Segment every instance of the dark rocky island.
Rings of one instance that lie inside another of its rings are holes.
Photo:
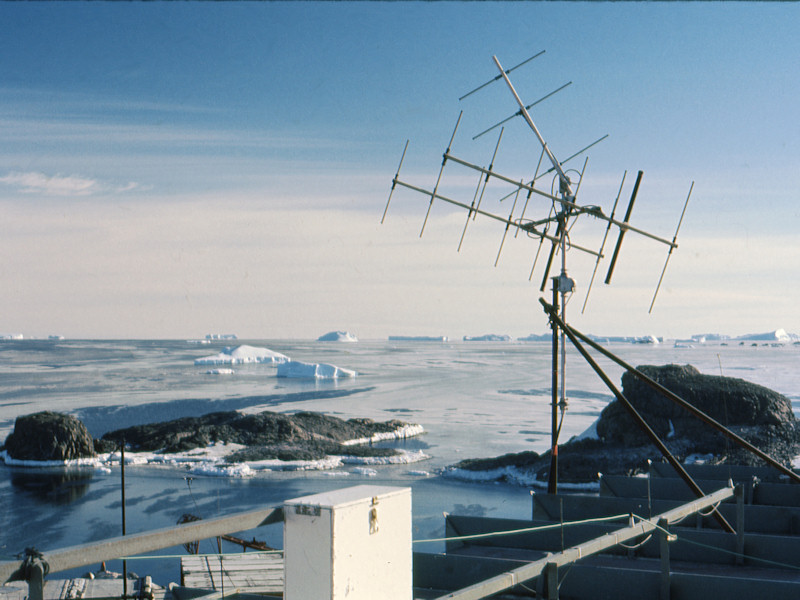
[[[640,371],[784,465],[790,466],[792,459],[800,454],[800,427],[793,413],[791,403],[786,397],[764,387],[740,379],[702,374],[692,365],[638,366]],[[646,471],[648,460],[661,461],[662,456],[618,400],[614,400],[602,412],[596,423],[597,439],[571,439],[559,447],[558,462],[559,481],[580,483],[596,481],[598,472],[606,474],[634,474]],[[710,462],[751,465],[765,464],[762,460],[627,372],[622,377],[622,392],[677,459],[682,462],[692,455],[711,455]],[[540,455],[534,452],[526,452],[485,459],[469,459],[456,464],[454,468],[475,471],[489,471],[511,467],[540,481],[548,481],[550,466],[550,451]]]
[[[72,416],[50,412],[42,412],[17,418],[14,431],[6,439],[5,451],[13,459],[44,461],[83,458],[117,450],[123,442],[128,450],[172,453],[205,447],[214,442],[237,443],[247,447],[227,458],[231,462],[269,459],[290,460],[315,460],[331,455],[370,456],[392,456],[398,452],[389,448],[376,448],[369,445],[344,445],[346,441],[371,437],[375,434],[397,432],[408,425],[400,420],[377,422],[370,419],[354,419],[344,420],[314,412],[302,412],[290,415],[266,411],[256,414],[244,414],[234,411],[212,413],[197,417],[188,417],[166,422],[135,426],[106,433],[99,439],[93,439],[81,422]]]
[[[90,457],[95,455],[93,439],[82,422],[70,415],[45,411],[16,418],[14,431],[6,438],[5,449],[8,455],[19,460],[34,460],[38,461],[63,460]]]

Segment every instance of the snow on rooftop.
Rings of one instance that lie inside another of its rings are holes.
[[[196,359],[193,364],[197,365],[241,364],[246,363],[282,363],[291,360],[285,355],[265,348],[242,345],[236,348],[230,347],[224,348],[219,354]]]
[[[333,331],[323,335],[319,337],[317,341],[324,341],[347,342],[356,342],[358,341],[357,337],[353,334],[349,332],[343,331]]]
[[[327,363],[308,363],[297,361],[289,360],[278,365],[277,377],[297,378],[332,379],[357,376],[356,371],[341,368]]]

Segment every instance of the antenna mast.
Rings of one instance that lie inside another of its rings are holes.
[[[496,56],[492,58],[500,74],[460,98],[461,100],[503,78],[519,109],[515,114],[474,136],[473,140],[518,116],[522,116],[542,148],[535,174],[528,184],[524,179],[508,177],[497,172],[494,167],[503,133],[502,128],[488,168],[482,167],[452,155],[451,151],[463,112],[459,116],[445,152],[436,182],[431,191],[400,180],[400,169],[408,147],[406,143],[381,221],[383,224],[393,192],[398,185],[428,197],[429,201],[420,236],[424,233],[434,201],[440,200],[467,211],[467,217],[458,246],[460,250],[470,220],[480,215],[505,224],[501,244],[494,265],[498,263],[509,228],[514,227],[517,235],[522,230],[530,237],[539,239],[539,247],[546,240],[552,243],[540,290],[545,290],[555,253],[560,251],[561,267],[559,275],[552,277],[553,311],[557,318],[551,317],[552,341],[551,460],[548,483],[548,493],[557,494],[558,440],[567,406],[566,373],[566,332],[558,323],[566,323],[566,306],[577,286],[567,271],[567,250],[583,252],[596,257],[592,283],[603,254],[605,243],[612,226],[620,231],[605,282],[610,283],[625,233],[630,231],[667,245],[670,250],[653,299],[654,303],[672,252],[677,246],[676,240],[689,198],[687,197],[678,227],[671,241],[634,227],[629,222],[642,177],[639,172],[623,222],[614,219],[616,208],[625,180],[624,175],[610,217],[606,216],[599,206],[578,204],[577,197],[586,168],[585,162],[575,186],[539,131],[528,109],[568,86],[571,82],[526,106],[509,78],[509,73],[542,55],[543,51],[505,71]],[[478,185],[470,204],[449,198],[438,192],[447,162],[479,172]],[[600,249],[596,251],[571,242],[568,238],[574,220],[585,214],[607,223]],[[480,208],[490,179],[514,188],[499,201],[515,196],[508,218]],[[549,200],[550,214],[537,220],[524,218],[532,195]],[[557,190],[547,193],[535,187],[537,179],[553,171],[558,181]],[[520,192],[526,192],[526,199],[519,218],[514,216]],[[565,159],[570,160],[608,137],[604,136]],[[541,161],[546,156],[552,167],[540,174]],[[555,235],[549,233],[550,225],[555,225]],[[587,291],[586,301],[591,288],[591,282]],[[534,258],[531,277],[536,265]]]

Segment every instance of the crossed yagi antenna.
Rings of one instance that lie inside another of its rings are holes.
[[[569,86],[572,82],[564,84],[530,104],[525,104],[510,81],[509,74],[544,54],[543,50],[509,69],[504,70],[497,58],[492,58],[500,74],[458,98],[463,100],[502,79],[515,100],[518,110],[506,118],[473,136],[474,140],[500,127],[494,150],[487,166],[481,166],[453,155],[452,148],[462,119],[463,111],[459,115],[447,146],[433,188],[427,189],[400,179],[400,172],[409,145],[406,141],[381,221],[385,220],[394,191],[398,186],[430,198],[420,232],[420,238],[424,233],[434,202],[440,200],[467,212],[458,247],[460,252],[470,222],[480,216],[504,224],[501,244],[493,264],[497,265],[509,230],[513,230],[516,238],[521,231],[538,242],[529,276],[532,280],[543,247],[546,255],[540,289],[544,292],[556,256],[561,252],[562,280],[566,278],[566,252],[570,250],[594,256],[595,264],[582,309],[585,310],[598,267],[603,258],[606,244],[612,233],[616,233],[616,242],[605,278],[606,285],[611,282],[624,238],[629,231],[668,246],[668,254],[650,305],[651,312],[672,254],[677,247],[677,236],[687,208],[693,183],[685,202],[679,222],[671,241],[633,226],[630,222],[632,211],[644,174],[639,170],[622,221],[615,218],[626,177],[625,173],[609,215],[598,205],[578,203],[578,196],[588,160],[580,170],[565,171],[564,164],[581,155],[609,136],[605,135],[560,162],[542,136],[528,110]],[[538,162],[532,177],[510,177],[498,172],[495,167],[505,124],[520,116],[535,136],[540,150]],[[477,183],[471,199],[458,200],[440,193],[445,169],[450,164],[477,173]],[[568,237],[575,219],[585,214],[606,224],[600,248],[594,249],[577,243]],[[485,210],[482,205],[490,181],[500,182],[511,187],[511,191],[498,200],[513,199],[509,213],[501,215]],[[550,175],[553,183],[549,188],[537,187],[537,181]],[[528,213],[533,210],[542,210],[543,205],[549,212],[534,217]],[[574,282],[569,279],[568,285],[570,293],[574,290]]]

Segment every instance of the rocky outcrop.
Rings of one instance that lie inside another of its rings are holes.
[[[637,366],[643,373],[714,419],[753,445],[787,466],[800,452],[800,427],[794,415],[789,399],[769,389],[740,379],[702,374],[692,365]],[[560,446],[558,460],[559,480],[577,482],[595,481],[598,472],[609,474],[633,474],[646,470],[647,460],[662,460],[661,454],[618,400],[614,400],[602,412],[596,424],[599,439],[571,440]],[[713,455],[713,461],[750,465],[763,464],[763,461],[626,371],[622,378],[622,393],[680,462],[694,454]],[[487,459],[465,461],[453,466],[467,470],[491,470],[512,465],[543,482],[549,478],[550,451],[540,455],[529,452]]]
[[[6,438],[5,449],[9,457],[19,460],[48,461],[54,460],[58,461],[95,456],[93,439],[81,421],[69,415],[45,411],[17,418],[13,432]]]
[[[261,460],[271,458],[283,460],[311,460],[334,454],[395,455],[395,450],[364,447],[344,446],[343,442],[356,439],[371,438],[374,434],[394,432],[407,425],[399,420],[376,422],[370,419],[356,419],[344,420],[314,412],[303,412],[290,415],[266,411],[256,414],[244,414],[234,411],[212,413],[199,417],[187,417],[167,422],[136,426],[107,433],[96,443],[97,452],[107,452],[116,449],[124,441],[133,451],[161,451],[172,453],[208,446],[212,442],[238,443],[249,447],[229,460]]]
[[[368,439],[378,434],[391,434],[401,430],[408,425],[398,420],[378,422],[365,418],[344,420],[314,412],[303,412],[291,415],[266,411],[256,414],[243,414],[234,410],[121,429],[107,433],[100,439],[94,440],[82,423],[74,417],[59,413],[45,412],[19,417],[16,422],[14,432],[8,436],[4,449],[12,459],[41,461],[77,459],[118,450],[123,442],[130,450],[172,453],[205,447],[214,442],[236,443],[247,447],[227,459],[231,462],[237,462],[269,459],[288,460],[313,460],[332,455],[375,456],[390,456],[399,453],[391,448],[375,448],[370,445],[344,445],[346,441]]]
[[[702,374],[692,365],[646,366],[637,367],[644,374],[725,426],[731,428],[760,426],[771,427],[795,421],[791,403],[785,396],[761,386],[740,379]],[[632,374],[625,372],[622,377],[623,394],[644,418],[652,429],[662,438],[696,438],[702,446],[709,442],[710,427],[683,408],[662,395]],[[633,446],[649,443],[647,438],[621,403],[615,400],[604,409],[597,423],[597,434],[603,441]]]

